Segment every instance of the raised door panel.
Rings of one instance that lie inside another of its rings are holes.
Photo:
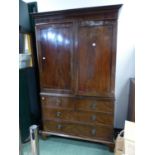
[[[106,96],[111,93],[111,80],[112,48],[112,25],[108,24],[106,24],[102,21],[84,21],[79,24],[78,31],[78,48],[77,52],[78,58],[78,82],[77,91],[79,95],[98,96]]]
[[[61,23],[57,24],[50,24],[40,25],[36,27],[37,35],[38,56],[39,60],[40,74],[40,79],[41,89],[47,90],[58,91],[67,91],[71,92],[73,88],[72,83],[73,69],[73,65],[72,61],[73,57],[73,24],[71,23]]]

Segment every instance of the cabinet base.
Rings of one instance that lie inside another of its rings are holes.
[[[112,143],[107,145],[109,147],[109,151],[112,152],[114,152],[115,144],[116,143]]]
[[[47,139],[49,135],[45,133],[41,132],[40,131],[40,136],[42,140],[47,140]]]
[[[59,136],[62,137],[75,139],[80,140],[88,141],[93,142],[104,144],[108,146],[110,152],[114,152],[115,143],[113,141],[109,141],[99,140],[88,138],[82,138],[77,136],[73,136],[64,134],[57,133],[44,131],[40,131],[41,136],[45,141],[48,137],[49,136],[53,136],[51,135],[55,136]]]

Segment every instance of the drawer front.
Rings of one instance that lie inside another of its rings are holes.
[[[91,112],[80,111],[76,112],[76,120],[78,120],[80,122],[84,122],[91,123],[95,125],[100,124],[111,126],[113,126],[113,115],[99,112]]]
[[[48,96],[41,96],[41,100],[42,106],[52,107],[53,109],[53,107],[57,108],[61,108],[74,109],[74,104],[75,106],[74,102],[75,103],[73,98],[69,97],[62,97]]]
[[[43,120],[60,119],[64,120],[73,121],[75,120],[75,113],[71,110],[57,109],[55,109],[47,107],[43,107],[42,110],[42,114]]]
[[[97,100],[87,99],[77,99],[76,102],[76,109],[78,110],[82,110],[95,111],[109,113],[113,113],[114,111],[114,106],[112,101]]]
[[[96,112],[96,113],[94,112],[76,111],[60,109],[54,109],[46,107],[44,107],[43,106],[42,111],[43,120],[60,119],[62,120],[71,121],[87,123],[96,124],[102,124],[106,125],[113,126],[113,115],[104,113]]]
[[[73,123],[68,123],[52,121],[45,121],[43,122],[44,130],[46,131],[60,133],[70,135],[88,138],[104,140],[108,140],[106,141],[112,140],[113,130],[111,127],[99,126],[84,125]]]

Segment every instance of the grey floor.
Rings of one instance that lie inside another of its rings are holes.
[[[108,147],[104,145],[100,144],[83,141],[79,141],[77,140],[64,138],[58,137],[50,137],[45,140],[40,139],[39,142],[40,151],[40,155],[114,155],[113,153],[109,152]],[[32,155],[31,152],[30,142],[23,144],[23,155]]]

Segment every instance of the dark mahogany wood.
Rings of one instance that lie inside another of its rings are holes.
[[[39,70],[41,103],[42,111],[42,117],[43,129],[42,133],[86,140],[108,144],[111,149],[113,146],[113,125],[114,121],[115,81],[116,55],[117,20],[118,15],[118,11],[121,5],[114,5],[112,6],[108,6],[89,8],[66,10],[50,12],[38,13],[33,14],[35,25],[36,40]]]

